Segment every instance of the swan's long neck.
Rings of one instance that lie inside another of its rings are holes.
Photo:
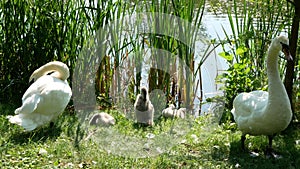
[[[271,82],[278,82],[282,83],[280,77],[278,69],[278,59],[279,53],[280,51],[275,49],[271,47],[270,48],[268,52],[267,65],[267,70],[268,80],[269,84]]]
[[[269,47],[267,62],[267,66],[268,84],[269,102],[269,104],[273,102],[273,101],[277,102],[279,98],[280,99],[285,99],[287,96],[284,86],[280,78],[278,67],[278,59],[280,51],[280,50],[273,47],[272,48],[272,43],[270,49]],[[277,104],[279,103],[274,103]]]
[[[141,89],[141,94],[143,97],[143,101],[145,101],[149,100],[148,97],[147,90],[144,88]]]
[[[50,75],[54,77],[55,77],[64,81],[65,80],[69,77],[69,71],[68,67],[64,63],[56,61],[54,61],[46,64],[33,72],[30,78],[30,82],[33,79],[37,80],[40,77],[51,72],[55,72]]]

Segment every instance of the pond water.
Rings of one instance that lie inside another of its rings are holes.
[[[216,48],[210,47],[213,51],[208,57],[205,61],[201,67],[202,74],[203,92],[203,102],[205,102],[207,98],[218,96],[223,96],[223,92],[220,88],[223,86],[215,81],[216,77],[224,72],[228,67],[226,60],[218,55],[218,53],[223,52],[221,46],[220,46]],[[225,39],[225,34],[223,28],[229,35],[231,32],[230,24],[227,16],[223,15],[215,15],[209,12],[206,12],[202,21],[203,26],[205,31],[206,31],[207,37],[203,37],[209,39]],[[201,49],[207,47],[209,44],[203,44],[203,41],[196,41],[196,54],[202,56],[204,55]],[[200,114],[213,110],[216,104],[206,103],[201,106],[201,110]],[[194,102],[196,111],[200,109],[200,100],[196,99]],[[201,96],[200,91],[198,91],[196,95]],[[198,64],[200,60],[196,60],[196,64]]]

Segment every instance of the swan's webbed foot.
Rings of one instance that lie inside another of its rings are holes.
[[[265,151],[265,154],[266,158],[272,158],[276,159],[281,158],[281,155],[277,154],[272,147],[267,147]]]
[[[281,157],[280,155],[276,154],[272,147],[272,141],[275,135],[269,135],[268,137],[269,141],[269,145],[267,147],[265,151],[265,154],[267,158],[271,158],[269,157],[277,159]]]

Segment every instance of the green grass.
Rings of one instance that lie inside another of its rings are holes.
[[[182,137],[179,142],[173,146],[167,151],[159,155],[143,158],[132,158],[128,156],[119,156],[107,151],[101,147],[101,141],[96,141],[96,137],[110,130],[120,131],[121,135],[126,133],[131,136],[136,135],[141,139],[148,133],[153,133],[157,135],[168,131],[175,121],[162,119],[156,121],[156,125],[152,127],[140,127],[134,124],[134,122],[121,116],[115,111],[110,111],[117,119],[117,124],[109,128],[97,128],[98,132],[90,137],[92,139],[86,139],[87,135],[96,128],[89,128],[88,132],[83,126],[79,127],[78,119],[73,115],[65,111],[56,122],[52,129],[48,126],[26,133],[19,127],[9,123],[5,116],[12,113],[14,109],[6,106],[0,108],[1,112],[0,119],[0,164],[1,168],[105,168],[234,168],[238,167],[243,168],[297,168],[300,164],[300,145],[296,144],[296,140],[300,138],[300,133],[298,129],[290,128],[282,134],[275,137],[273,145],[275,149],[282,157],[278,159],[268,158],[264,155],[264,149],[267,144],[267,140],[264,136],[252,137],[248,137],[246,143],[250,151],[254,151],[258,153],[258,157],[252,157],[246,152],[241,151],[240,144],[240,139],[241,133],[235,130],[235,124],[228,124],[218,125],[214,123],[212,117],[208,116],[204,116],[196,119],[187,134]],[[41,150],[46,150],[45,154]]]

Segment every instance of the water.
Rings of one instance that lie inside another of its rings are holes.
[[[207,98],[218,96],[223,96],[223,92],[221,88],[224,85],[217,84],[215,80],[218,75],[220,75],[226,71],[229,67],[225,59],[219,56],[219,53],[223,52],[223,50],[220,46],[214,49],[212,45],[210,48],[213,51],[208,57],[201,67],[202,74],[203,94],[203,102],[205,102]],[[218,40],[218,38],[225,39],[226,37],[223,29],[228,33],[226,34],[231,34],[230,24],[226,15],[219,15],[217,16],[209,12],[206,12],[202,21],[202,25],[207,35],[207,39],[209,40],[214,39]],[[201,112],[198,112],[201,114],[209,112],[218,104],[214,103],[209,103],[203,104],[200,108],[200,100],[196,98],[194,102],[195,106],[195,109],[198,110],[201,108]],[[203,43],[203,41],[196,41],[196,55],[203,56],[202,48],[207,48],[208,44]],[[197,96],[201,96],[200,91],[197,91]],[[198,65],[200,59],[196,60],[196,65]]]

